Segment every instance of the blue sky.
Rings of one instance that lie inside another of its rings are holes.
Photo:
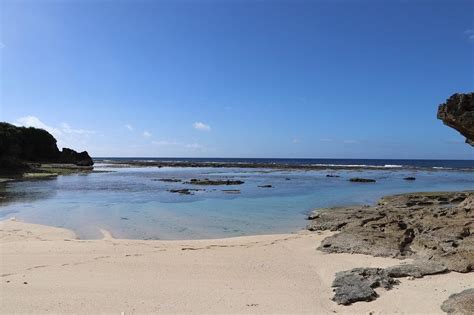
[[[434,158],[473,159],[473,149],[464,143],[463,137],[436,119],[437,106],[453,93],[474,91],[474,1],[342,1],[2,1],[0,5],[0,38],[1,70],[0,120],[46,128],[58,138],[60,145],[88,151],[96,156],[304,157],[365,158]]]

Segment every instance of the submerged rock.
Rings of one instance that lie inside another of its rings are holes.
[[[405,177],[404,180],[411,181],[413,181],[417,179],[414,177]]]
[[[472,146],[474,146],[474,93],[468,93],[464,94],[460,93],[456,93],[451,96],[446,102],[440,105],[438,109],[437,118],[443,121],[443,123],[459,131],[462,135],[466,137],[466,142]]]
[[[459,293],[451,295],[441,306],[442,310],[449,314],[474,314],[474,288],[470,288]]]
[[[154,181],[169,182],[176,183],[174,182],[179,182],[183,181],[181,179],[171,178],[163,178],[159,179],[151,179]]]
[[[260,185],[257,187],[264,188],[272,188],[273,186],[269,184],[265,185]]]
[[[341,176],[332,174],[327,174],[326,177],[331,178],[338,178]]]
[[[229,190],[221,190],[225,193],[230,194],[239,194],[242,192],[239,190],[227,189]]]
[[[370,183],[375,182],[377,181],[373,179],[359,178],[350,178],[349,182],[350,181],[353,182],[366,183]]]
[[[193,195],[195,191],[202,191],[199,189],[189,189],[185,188],[183,189],[169,189],[168,192],[172,193],[176,193],[184,195]]]
[[[237,180],[212,180],[205,178],[207,179],[192,179],[188,182],[185,183],[187,184],[200,185],[240,185],[244,183],[243,181]]]

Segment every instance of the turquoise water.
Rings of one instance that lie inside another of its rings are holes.
[[[253,169],[199,168],[165,168],[106,168],[114,172],[61,176],[53,179],[7,183],[6,190],[24,197],[16,201],[0,207],[0,219],[13,217],[28,222],[68,228],[76,232],[79,237],[85,239],[101,238],[100,229],[106,229],[116,237],[138,239],[191,239],[227,237],[245,235],[296,232],[306,226],[306,216],[315,208],[354,204],[371,204],[384,195],[407,192],[424,191],[448,191],[474,189],[474,172],[456,171],[392,169],[383,170],[327,171],[278,171]],[[179,178],[185,181],[192,178],[237,179],[244,181],[243,185],[227,186],[195,186],[182,183],[168,183],[155,180],[161,178]],[[200,188],[194,195],[183,195],[172,193],[167,189]],[[352,177],[376,178],[376,183],[352,183],[347,180]],[[222,189],[239,189],[241,194],[227,194]],[[405,176],[416,176],[416,181],[404,181]],[[340,178],[327,178],[328,173],[337,174]],[[269,184],[274,188],[261,188],[257,186]]]

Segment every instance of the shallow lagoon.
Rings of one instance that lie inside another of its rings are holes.
[[[424,191],[449,191],[474,189],[474,172],[456,171],[391,169],[383,170],[289,171],[225,168],[105,168],[110,172],[63,176],[46,180],[11,182],[6,184],[7,191],[23,195],[27,197],[0,207],[0,218],[4,219],[12,217],[28,222],[64,227],[75,231],[80,238],[87,239],[102,238],[101,229],[109,230],[116,238],[151,239],[188,239],[215,238],[246,235],[296,232],[306,225],[305,217],[315,208],[354,204],[371,204],[384,195],[407,192]],[[227,179],[242,180],[245,184],[230,186],[197,186],[179,182],[173,183],[157,181],[162,178],[177,178],[186,181],[192,178]],[[184,188],[206,189],[190,195],[171,193],[167,190]],[[352,183],[347,180],[352,177],[376,178],[377,183]],[[231,194],[221,191],[228,189],[239,189],[240,194]],[[402,180],[408,176],[416,176],[416,181]],[[326,174],[336,174],[341,177],[327,178]],[[272,188],[262,188],[258,185],[272,185]]]

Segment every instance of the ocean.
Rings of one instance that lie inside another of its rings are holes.
[[[422,160],[309,159],[242,159],[96,158],[95,169],[100,172],[60,176],[48,179],[8,182],[2,188],[18,198],[0,207],[0,220],[12,217],[28,222],[70,228],[82,239],[102,238],[101,229],[109,230],[117,238],[145,239],[199,239],[261,234],[290,233],[303,229],[307,223],[306,218],[311,211],[317,208],[359,204],[374,204],[381,196],[406,192],[474,190],[474,161]],[[134,161],[182,161],[228,163],[266,163],[300,165],[327,165],[332,169],[305,170],[257,168],[167,167],[141,167],[110,164],[119,160]],[[219,185],[199,186],[188,183],[192,178],[218,180],[239,180],[245,183],[239,185]],[[376,183],[353,183],[348,180],[353,177],[376,179]],[[192,189],[188,195],[170,192],[181,189]],[[406,181],[404,177],[416,177],[415,181]],[[340,177],[327,177],[328,173]],[[173,181],[160,181],[160,179],[173,179]],[[344,169],[347,165],[354,169]]]

